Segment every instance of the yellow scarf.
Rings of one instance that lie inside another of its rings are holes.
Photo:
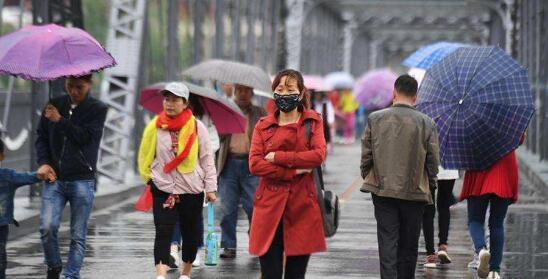
[[[149,182],[151,178],[151,166],[156,156],[157,138],[158,133],[156,125],[158,117],[156,116],[145,128],[139,150],[138,159],[138,166],[140,174],[145,183]],[[199,148],[198,144],[198,140],[194,140],[193,144],[187,157],[178,165],[177,170],[181,174],[194,172],[198,158],[198,152]],[[182,153],[190,137],[195,130],[196,132],[196,122],[193,115],[190,120],[181,128],[178,138],[177,156]]]

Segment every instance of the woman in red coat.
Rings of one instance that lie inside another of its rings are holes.
[[[281,279],[283,274],[283,257],[285,252],[287,259],[285,270],[285,278],[304,278],[310,254],[325,251],[326,246],[321,213],[317,200],[317,192],[311,173],[312,169],[321,165],[326,155],[326,148],[321,117],[314,111],[307,109],[307,91],[301,74],[293,70],[283,70],[277,74],[272,86],[278,111],[261,119],[256,125],[252,139],[249,162],[251,173],[260,177],[260,182],[254,198],[254,208],[250,232],[250,253],[260,257],[261,271],[264,279]],[[310,122],[311,132],[310,140],[307,138],[305,124]]]

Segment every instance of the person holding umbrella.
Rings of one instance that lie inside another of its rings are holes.
[[[237,133],[221,136],[221,146],[219,150],[217,161],[217,169],[219,173],[219,194],[221,199],[220,203],[221,227],[222,232],[221,239],[221,248],[224,248],[219,257],[227,259],[235,258],[237,245],[236,230],[238,215],[238,206],[241,202],[250,224],[251,223],[253,212],[253,196],[256,190],[259,181],[258,177],[251,174],[249,170],[248,162],[251,139],[256,124],[260,118],[267,115],[263,108],[253,105],[251,102],[253,95],[253,88],[236,83],[234,95],[236,103],[245,114],[248,120],[247,128],[244,133]]]
[[[355,140],[355,114],[359,107],[359,104],[355,100],[353,96],[352,92],[350,88],[344,88],[340,90],[340,94],[341,94],[339,107],[340,111],[344,114],[345,120],[345,125],[343,133],[343,139],[344,137],[343,144],[352,144]]]
[[[200,103],[200,101],[197,96],[191,93],[189,96],[189,107],[192,111],[195,117],[199,120],[206,126],[211,145],[211,149],[213,153],[217,152],[220,146],[219,137],[217,130],[213,122],[210,117],[206,114],[203,107]],[[169,268],[177,268],[180,264],[180,260],[179,253],[181,250],[181,242],[182,236],[179,222],[177,222],[174,228],[170,250],[170,260],[168,264]],[[199,258],[200,252],[196,255],[198,255],[193,263],[193,267],[198,267],[201,265],[200,256]],[[204,203],[204,207],[206,206]]]
[[[46,182],[42,190],[42,198],[40,214],[40,234],[45,257],[45,261],[48,267],[47,274],[47,279],[58,279],[62,270],[62,262],[59,249],[58,232],[64,207],[69,201],[71,210],[71,244],[64,274],[65,278],[78,278],[84,260],[87,225],[92,209],[96,179],[96,167],[98,152],[108,108],[104,103],[91,96],[92,76],[71,77],[66,80],[66,89],[68,94],[50,100],[41,117],[38,125],[36,145],[39,173],[50,173],[59,179],[53,182]]]
[[[56,176],[58,180],[52,183],[46,183],[42,190],[40,225],[41,240],[44,251],[48,279],[59,278],[62,268],[62,264],[57,235],[61,220],[61,214],[67,202],[71,204],[71,242],[68,259],[64,272],[65,278],[79,278],[79,273],[84,259],[87,224],[92,208],[96,179],[96,167],[98,152],[108,108],[105,104],[89,95],[93,79],[91,74],[116,65],[116,61],[91,35],[80,29],[51,24],[36,26],[28,26],[0,38],[0,75],[8,74],[39,82],[43,82],[66,78],[65,84],[68,95],[51,99],[44,111],[38,125],[36,147],[39,173],[47,173],[52,177]]]
[[[464,185],[461,194],[461,199],[467,199],[469,232],[474,244],[476,260],[468,266],[477,268],[477,273],[480,278],[500,278],[500,266],[502,259],[504,239],[504,221],[508,206],[517,200],[518,192],[518,170],[514,150],[523,142],[524,134],[535,109],[526,69],[500,48],[492,46],[485,47],[462,47],[451,53],[427,71],[421,86],[417,108],[434,119],[440,129],[441,160],[444,168],[466,170]],[[490,231],[490,251],[486,247],[484,225],[488,206],[490,209],[489,227]]]
[[[324,137],[331,153],[333,151],[332,138],[333,140],[332,132],[334,132],[335,124],[335,110],[329,99],[327,97],[327,92],[323,91],[311,91],[311,108],[322,115],[324,130]]]
[[[181,233],[183,237],[182,250],[183,265],[181,269],[181,279],[190,279],[192,264],[203,241],[203,220],[202,211],[205,191],[205,201],[216,202],[217,178],[214,162],[214,155],[212,151],[207,128],[196,118],[188,107],[189,103],[189,88],[181,82],[174,82],[166,85],[162,93],[164,97],[164,111],[154,118],[145,129],[139,150],[139,170],[144,181],[150,185],[153,198],[153,212],[156,231],[154,247],[154,260],[156,267],[157,279],[165,279],[170,256],[170,245],[175,224],[179,221]]]
[[[222,251],[219,257],[227,259],[235,258],[237,245],[236,231],[238,212],[240,201],[250,223],[251,221],[253,206],[252,201],[258,182],[258,177],[250,174],[248,163],[250,144],[255,125],[261,117],[266,115],[265,109],[251,104],[255,89],[265,92],[270,92],[270,79],[267,73],[261,68],[248,64],[232,61],[214,59],[199,63],[183,71],[183,75],[196,80],[212,80],[228,85],[222,87],[227,97],[234,95],[234,101],[245,115],[247,120],[244,131],[225,133],[219,131],[221,144],[218,153],[216,165],[219,176],[219,185],[221,228],[222,229],[221,244]]]
[[[496,279],[500,279],[500,266],[503,258],[504,236],[504,223],[507,211],[509,206],[517,201],[518,197],[518,166],[515,151],[512,151],[486,170],[474,171],[466,171],[460,199],[467,201],[469,232],[474,244],[474,259],[469,265],[470,268],[477,269],[478,277]],[[490,248],[487,248],[487,244],[485,238],[485,224],[487,209],[489,207],[489,216]]]
[[[438,260],[442,264],[448,264],[452,262],[448,252],[448,240],[451,216],[450,207],[457,202],[453,194],[453,190],[456,179],[459,179],[459,170],[447,170],[440,166],[438,176],[438,188],[432,188],[430,189],[434,203],[426,206],[423,218],[423,233],[426,251],[426,257],[424,263],[424,268],[436,268]],[[409,70],[408,74],[415,78],[420,86],[426,72],[424,69],[414,68]],[[434,223],[436,211],[438,212],[438,226],[439,230],[438,234],[439,242],[437,255],[435,251],[434,236]],[[438,192],[436,196],[436,189]]]
[[[272,84],[276,105],[278,109],[275,113],[262,118],[255,127],[250,152],[249,166],[251,173],[260,177],[260,183],[254,198],[254,209],[251,225],[249,250],[250,254],[259,256],[262,279],[281,279],[284,273],[283,258],[287,258],[285,266],[285,278],[301,279],[305,277],[310,254],[325,251],[326,247],[321,211],[317,199],[316,187],[311,173],[313,168],[320,166],[326,158],[326,147],[322,120],[317,112],[307,109],[307,91],[300,73],[293,70],[284,70],[278,73]],[[307,137],[307,128],[311,133]]]

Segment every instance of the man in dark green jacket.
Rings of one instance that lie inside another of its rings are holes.
[[[414,106],[417,90],[417,81],[409,75],[402,75],[395,82],[393,107],[373,113],[369,117],[368,124],[362,140],[361,176],[366,180],[361,190],[365,192],[371,192],[375,210],[375,217],[377,221],[377,230],[381,268],[381,278],[414,278],[418,252],[418,241],[420,233],[423,212],[426,204],[433,203],[430,192],[430,187],[436,188],[439,159],[438,136],[435,123],[431,118],[415,110]]]

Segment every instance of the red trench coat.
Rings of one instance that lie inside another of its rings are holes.
[[[325,159],[326,151],[322,120],[318,114],[311,110],[304,110],[298,123],[279,127],[275,113],[262,118],[256,125],[251,143],[249,163],[251,173],[260,177],[260,182],[254,197],[254,208],[250,232],[250,241],[249,250],[250,254],[260,256],[264,255],[270,247],[279,223],[283,222],[284,251],[287,256],[305,255],[326,250],[326,245],[320,208],[317,202],[317,191],[311,174],[301,175],[296,175],[296,169],[308,169],[320,166]],[[305,119],[311,122],[311,141],[307,140],[304,123]],[[270,152],[275,152],[274,164],[265,160],[264,157]]]

